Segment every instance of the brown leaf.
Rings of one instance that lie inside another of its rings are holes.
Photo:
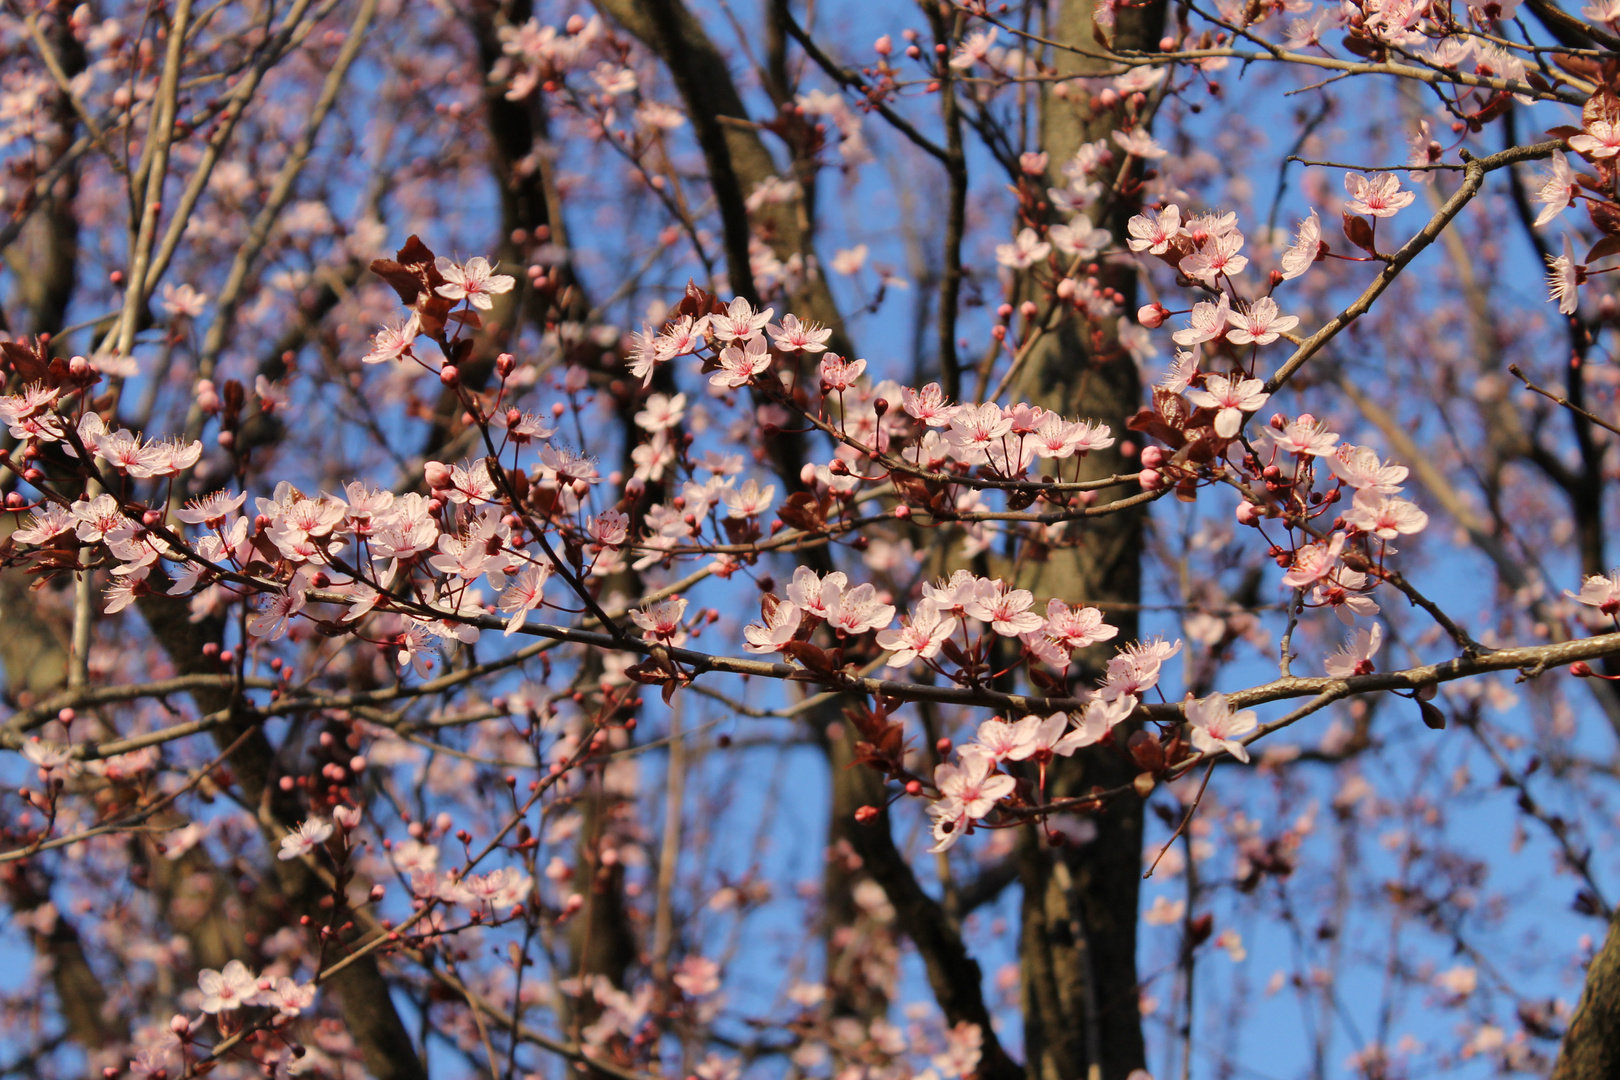
[[[1347,212],[1342,215],[1343,219],[1343,231],[1349,241],[1357,247],[1371,254],[1376,254],[1376,246],[1371,225],[1364,218]]]
[[[20,342],[10,341],[0,342],[0,348],[6,361],[17,373],[24,385],[46,381],[49,370],[49,359],[44,347],[39,346],[36,339],[35,348],[31,349]]]
[[[818,499],[810,492],[801,491],[791,494],[779,507],[777,516],[788,525],[802,531],[811,532],[818,530],[826,524],[825,512]]]
[[[1587,199],[1586,203],[1590,219],[1599,230],[1609,236],[1620,235],[1620,208],[1609,202]]]
[[[1601,88],[1590,97],[1583,106],[1582,115],[1583,126],[1589,129],[1597,122],[1613,123],[1620,122],[1620,98],[1606,88]]]
[[[1419,700],[1420,712],[1424,724],[1432,730],[1444,730],[1447,723],[1446,717],[1443,711],[1428,701]]]
[[[1620,236],[1610,235],[1602,238],[1591,248],[1584,260],[1584,264],[1589,265],[1603,258],[1620,253]]]

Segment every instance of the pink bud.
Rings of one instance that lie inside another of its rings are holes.
[[[510,377],[516,367],[516,359],[511,353],[502,353],[497,356],[495,368],[502,379]]]
[[[1144,467],[1157,469],[1166,457],[1164,449],[1158,446],[1147,446],[1141,451],[1140,458],[1141,463]]]
[[[894,517],[901,520],[907,520],[911,515],[911,507],[904,505],[898,505],[894,511]]]
[[[1162,52],[1171,52],[1176,50],[1176,42],[1174,38],[1169,36],[1164,36],[1159,43],[1159,47]]]
[[[1102,89],[1100,93],[1095,96],[1094,101],[1099,107],[1106,109],[1110,109],[1116,106],[1119,101],[1119,94],[1112,87]]]
[[[361,755],[356,755],[350,760],[349,767],[352,772],[357,773],[364,771],[367,766],[367,759]]]
[[[1011,316],[1013,309],[1012,305],[1007,303],[1002,303],[998,307],[996,312],[998,319],[1005,320]]]
[[[817,472],[816,466],[812,463],[807,462],[802,467],[799,475],[801,483],[808,488],[813,488],[816,482]]]
[[[217,444],[223,448],[230,449],[234,444],[234,433],[228,430],[221,430],[216,437]]]
[[[1143,469],[1139,474],[1139,483],[1142,490],[1151,492],[1162,486],[1162,477],[1158,471],[1151,469]]]
[[[1065,277],[1058,282],[1055,290],[1056,294],[1060,299],[1069,300],[1073,298],[1077,290],[1077,286],[1073,279]]]
[[[58,711],[57,719],[65,725],[71,724],[74,720],[76,716],[75,710],[70,707],[64,707]]]
[[[181,1036],[189,1035],[190,1027],[190,1022],[187,1017],[182,1014],[175,1014],[169,1023],[169,1027],[172,1033]]]
[[[1162,325],[1169,312],[1155,301],[1140,308],[1137,314],[1137,322],[1145,328],[1156,329]]]
[[[881,56],[887,56],[891,54],[893,50],[893,45],[891,37],[886,34],[877,39],[874,45],[874,50]]]
[[[442,462],[434,461],[429,461],[424,464],[424,474],[429,487],[434,490],[441,490],[451,486],[451,469]]]
[[[577,14],[571,15],[565,24],[565,31],[572,35],[577,35],[586,27],[587,23],[583,16]]]
[[[76,379],[84,379],[90,374],[92,369],[86,358],[82,356],[73,356],[69,362],[69,373]]]
[[[459,380],[459,373],[458,369],[455,365],[447,364],[441,368],[440,375],[441,383],[446,386],[456,386]]]
[[[1263,515],[1262,509],[1257,505],[1246,501],[1239,504],[1236,511],[1236,516],[1239,523],[1248,526],[1255,525]]]

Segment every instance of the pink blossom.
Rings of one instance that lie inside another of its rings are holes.
[[[278,859],[285,861],[295,859],[309,854],[322,844],[333,834],[334,828],[332,822],[319,818],[310,818],[297,826],[280,840],[280,850],[277,854]]]
[[[1184,708],[1190,728],[1190,736],[1193,747],[1203,753],[1212,753],[1222,749],[1238,760],[1248,764],[1250,760],[1247,747],[1237,740],[1255,729],[1258,724],[1257,716],[1253,710],[1234,711],[1224,694],[1216,693],[1202,699],[1187,698]]]
[[[1173,203],[1156,213],[1149,209],[1127,221],[1128,243],[1129,250],[1163,256],[1179,238],[1181,222],[1179,207]]]
[[[439,295],[454,300],[465,300],[473,307],[487,311],[493,308],[493,296],[510,292],[516,281],[511,275],[495,274],[489,261],[481,256],[471,258],[463,265],[440,255],[434,265],[447,282],[436,289]]]
[[[257,978],[240,960],[231,960],[219,971],[204,969],[198,974],[198,986],[202,993],[202,999],[198,1007],[205,1013],[215,1014],[237,1010],[252,1003],[258,994]]]
[[[1223,438],[1234,438],[1242,425],[1243,413],[1258,410],[1270,396],[1263,389],[1263,382],[1235,373],[1229,376],[1211,375],[1205,378],[1204,389],[1187,389],[1185,396],[1196,405],[1218,410],[1214,422],[1214,431]]]
[[[1382,630],[1376,622],[1369,629],[1355,629],[1339,650],[1324,661],[1324,668],[1327,674],[1336,678],[1348,678],[1353,676],[1370,674],[1374,670],[1372,658],[1380,646]]]
[[[1376,173],[1371,179],[1356,173],[1346,173],[1345,186],[1352,199],[1347,206],[1348,212],[1378,217],[1391,217],[1415,199],[1415,192],[1401,191],[1399,178],[1392,172]]]
[[[958,622],[956,618],[941,613],[935,601],[926,598],[918,602],[907,620],[897,629],[880,630],[875,639],[878,646],[893,653],[885,662],[887,667],[900,668],[908,666],[918,658],[929,659],[938,654],[944,642],[955,632]]]
[[[744,651],[757,654],[766,654],[779,651],[783,645],[794,639],[803,620],[803,612],[792,602],[784,601],[765,606],[761,622],[750,624],[744,628]]]
[[[1411,535],[1422,531],[1427,527],[1429,519],[1427,514],[1410,501],[1371,490],[1357,492],[1352,507],[1344,516],[1345,524],[1390,541],[1399,535]]]

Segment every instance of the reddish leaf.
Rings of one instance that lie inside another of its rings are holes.
[[[1599,230],[1608,236],[1620,235],[1620,208],[1611,203],[1588,199],[1586,203],[1590,219]]]
[[[1591,96],[1583,106],[1582,113],[1583,126],[1589,129],[1596,123],[1604,122],[1613,124],[1620,121],[1620,98],[1606,88],[1601,88]]]
[[[1584,260],[1584,264],[1589,265],[1603,258],[1620,253],[1620,236],[1609,235],[1604,237],[1594,244]]]
[[[1376,247],[1371,225],[1363,218],[1346,212],[1342,215],[1343,219],[1343,231],[1349,241],[1357,247],[1371,254],[1376,254]]]
[[[790,526],[808,532],[818,530],[826,524],[825,512],[817,498],[812,493],[801,491],[790,495],[778,509],[777,516]]]
[[[21,342],[6,341],[0,343],[0,348],[6,361],[16,372],[25,385],[38,382],[45,382],[49,372],[49,359],[44,347],[37,344],[32,350]]]

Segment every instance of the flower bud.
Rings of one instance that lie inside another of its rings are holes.
[[[874,50],[881,56],[888,56],[892,54],[893,50],[893,45],[891,37],[886,34],[877,39],[874,44]]]
[[[1147,446],[1141,451],[1140,458],[1141,463],[1144,467],[1156,469],[1165,460],[1166,454],[1163,448],[1158,446]]]
[[[856,810],[854,816],[857,822],[863,824],[867,824],[873,821],[878,817],[880,812],[877,807],[870,805],[863,805]]]
[[[1155,302],[1139,308],[1137,315],[1137,322],[1145,328],[1154,329],[1162,326],[1169,313],[1160,303]]]
[[[1239,504],[1236,510],[1236,516],[1239,523],[1248,526],[1255,525],[1263,515],[1262,508],[1255,504],[1245,501]]]
[[[1156,490],[1162,486],[1162,477],[1158,471],[1151,469],[1143,469],[1139,474],[1139,484],[1143,491],[1151,492]]]
[[[434,461],[429,461],[424,464],[424,474],[429,487],[434,490],[441,490],[451,486],[451,469],[442,462]]]
[[[516,368],[516,359],[511,353],[502,353],[497,356],[495,365],[497,373],[504,379],[509,378]]]
[[[446,386],[456,386],[459,380],[459,370],[455,365],[447,364],[441,368],[440,375],[441,383]]]

